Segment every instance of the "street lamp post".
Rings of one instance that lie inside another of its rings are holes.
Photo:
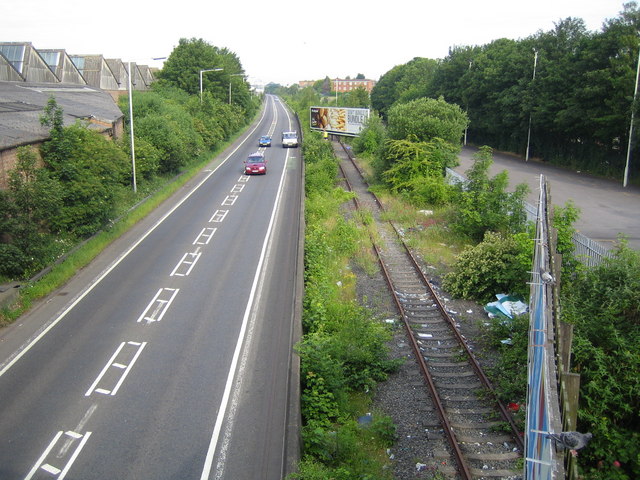
[[[627,187],[628,179],[629,167],[633,133],[634,133],[634,116],[635,104],[638,91],[638,82],[640,74],[640,50],[639,50],[635,83],[634,92],[631,109],[631,116],[628,142],[626,160],[624,172],[623,183],[623,187]]]
[[[466,126],[465,125],[464,136],[464,146],[468,145],[467,144],[468,122]],[[467,97],[465,104],[466,102],[467,123],[468,121],[468,104],[469,102]],[[469,60],[469,64],[468,71],[470,71],[472,66],[473,60]]]
[[[130,137],[132,165],[132,181],[133,189],[134,193],[137,193],[136,171],[135,160],[134,126],[133,115],[132,88],[132,63],[130,60],[128,63],[128,91],[129,103],[130,125]],[[153,60],[163,60],[167,57],[156,57],[158,58],[153,58]]]
[[[133,189],[134,193],[137,193],[135,159],[134,132],[133,113],[132,94],[132,81],[131,83],[132,71],[131,66],[132,62],[128,61],[128,85],[129,103],[130,125],[130,139],[131,147],[132,169],[132,179]]]
[[[214,69],[208,69],[200,70],[199,73],[200,96],[200,102],[202,105],[203,97],[203,72],[221,71],[225,69],[221,68],[216,68]]]
[[[529,122],[528,133],[526,151],[525,156],[525,161],[528,161],[529,157],[530,140],[531,132],[532,115],[530,111],[529,120]],[[533,74],[532,81],[535,80],[536,68],[537,63],[538,51],[534,49],[534,61]]]

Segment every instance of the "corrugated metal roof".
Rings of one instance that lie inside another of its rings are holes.
[[[63,119],[64,125],[72,125],[79,119],[84,118],[88,119],[93,118],[103,123],[112,124],[122,117],[122,113],[109,93],[89,86],[23,82],[8,82],[0,81],[0,149],[4,149],[44,140],[49,138],[49,129],[40,125],[40,119],[51,95],[55,97],[57,104],[63,111]]]
[[[87,83],[67,54],[65,50],[61,49],[39,49],[38,52],[55,74],[61,83],[85,84]]]

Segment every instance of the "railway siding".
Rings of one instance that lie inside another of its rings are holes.
[[[370,192],[359,170],[347,155],[340,155],[342,160],[340,165],[346,187],[356,193],[354,208],[366,209],[372,213],[378,234],[376,249],[382,270],[405,327],[406,345],[412,345],[412,355],[406,355],[415,361],[418,370],[410,401],[407,407],[421,412],[418,417],[422,427],[421,435],[439,472],[449,478],[475,479],[522,479],[521,459],[523,449],[522,442],[515,431],[502,431],[507,419],[503,418],[505,409],[497,407],[488,381],[479,367],[463,337],[455,329],[455,325],[413,257],[408,251],[394,227],[380,219],[382,211],[380,203]]]

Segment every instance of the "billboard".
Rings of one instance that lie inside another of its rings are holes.
[[[310,107],[310,122],[311,130],[320,131],[325,131],[331,134],[351,136],[358,136],[364,125],[369,117],[369,108],[331,107]]]

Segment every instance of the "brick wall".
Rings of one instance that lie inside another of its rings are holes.
[[[8,188],[9,172],[15,168],[18,160],[17,153],[18,155],[18,148],[10,148],[5,150],[0,151],[0,190],[7,190]],[[42,164],[40,157],[40,143],[28,145],[36,154],[40,160],[39,164]]]

